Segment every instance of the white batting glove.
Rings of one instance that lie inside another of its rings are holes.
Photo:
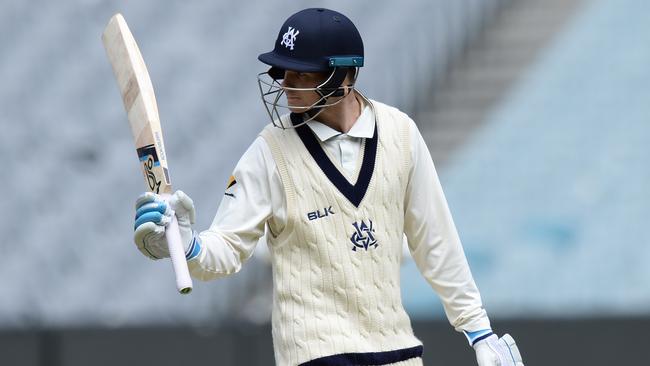
[[[500,338],[493,334],[488,337],[475,343],[472,347],[475,349],[477,360],[479,366],[524,366],[519,350],[514,340],[509,334],[506,334]]]
[[[200,247],[198,236],[191,228],[195,220],[195,209],[192,199],[183,192],[179,190],[167,198],[151,192],[146,192],[137,198],[135,207],[136,211],[134,230],[134,241],[138,249],[146,256],[154,260],[169,257],[168,245],[165,236],[165,228],[170,223],[173,213],[177,218],[181,239],[185,251],[186,259],[191,259],[199,255]]]

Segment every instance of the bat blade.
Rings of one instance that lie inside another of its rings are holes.
[[[159,115],[153,87],[144,61],[136,42],[122,15],[118,13],[111,18],[102,35],[102,39],[118,85],[136,146],[136,150],[147,187],[151,191],[167,197],[171,194],[172,190]],[[192,289],[192,283],[187,265],[175,215],[172,215],[172,222],[167,226],[165,234],[168,242],[170,255],[176,276],[177,288],[183,294],[189,293]]]
[[[157,105],[153,88],[146,66],[134,38],[121,14],[116,14],[110,20],[103,34],[102,39],[116,79],[128,117],[138,156],[141,162],[141,168],[150,191],[163,194],[172,194],[167,161]]]

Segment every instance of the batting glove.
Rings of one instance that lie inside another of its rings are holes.
[[[524,366],[519,350],[514,340],[509,334],[505,334],[503,337],[499,338],[494,334],[492,334],[487,337],[475,343],[472,347],[475,349],[477,360],[479,366]]]
[[[197,233],[192,230],[192,225],[195,221],[195,208],[191,198],[181,191],[177,191],[166,199],[162,196],[151,192],[144,193],[137,198],[135,206],[136,210],[134,229],[134,242],[142,254],[154,260],[169,257],[169,252],[165,232],[166,227],[171,221],[173,213],[177,218],[181,239],[188,260],[198,256],[200,249],[200,244]]]

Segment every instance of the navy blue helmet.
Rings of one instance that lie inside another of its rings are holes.
[[[310,8],[295,13],[285,21],[278,34],[273,51],[261,54],[258,59],[268,65],[283,70],[287,69],[299,72],[324,72],[331,71],[332,67],[363,67],[364,50],[361,35],[353,23],[345,15],[332,10],[320,8]]]
[[[321,110],[338,102],[328,103],[327,98],[344,96],[345,90],[342,84],[351,69],[355,70],[352,85],[346,85],[352,91],[358,70],[364,63],[364,50],[362,38],[358,30],[351,20],[339,12],[322,8],[308,8],[300,11],[290,16],[283,24],[278,34],[273,50],[259,55],[258,60],[272,67],[267,72],[258,74],[258,82],[265,107],[275,125],[282,128],[288,127],[277,123],[281,119],[277,107],[287,107],[278,103],[286,88],[277,81],[284,78],[285,70],[300,72],[316,72],[329,73],[329,77],[320,85],[312,89],[322,97],[316,104],[303,107],[303,113],[309,113],[312,120],[315,116],[313,109]]]

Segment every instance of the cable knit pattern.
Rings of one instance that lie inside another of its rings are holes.
[[[281,130],[268,125],[261,134],[271,148],[286,193],[288,221],[283,231],[269,238],[274,278],[273,335],[277,365],[297,365],[321,357],[345,353],[381,352],[414,347],[422,344],[413,334],[410,321],[402,306],[399,281],[404,219],[404,198],[411,161],[409,144],[408,117],[394,108],[372,101],[377,121],[378,141],[375,168],[367,192],[357,208],[335,187],[311,156],[295,130]],[[371,219],[378,246],[353,250],[352,235],[357,231],[352,223],[369,223]],[[333,214],[310,220],[307,213],[318,210],[322,213],[331,205]],[[421,358],[399,362],[395,365],[422,365]]]

